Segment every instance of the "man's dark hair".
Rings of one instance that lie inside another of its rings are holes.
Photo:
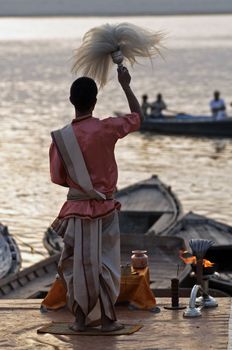
[[[76,79],[72,84],[70,90],[70,101],[80,112],[84,112],[90,109],[96,102],[96,98],[98,91],[97,86],[94,80],[88,77],[83,77]]]

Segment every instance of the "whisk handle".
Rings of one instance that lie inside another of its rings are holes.
[[[124,67],[125,66],[121,63],[116,65],[118,66],[118,69],[122,70]]]
[[[122,63],[124,58],[122,52],[119,50],[112,52],[111,55],[113,62],[118,65],[118,68],[122,68],[123,66],[123,64]]]

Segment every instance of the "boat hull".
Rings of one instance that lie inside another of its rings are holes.
[[[149,131],[154,132],[158,134],[177,135],[216,137],[225,137],[232,138],[232,118],[228,118],[221,120],[217,120],[211,117],[189,117],[184,118],[172,117],[164,117],[155,119],[149,118],[142,123],[140,131]]]

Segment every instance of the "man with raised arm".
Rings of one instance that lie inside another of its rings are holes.
[[[121,117],[111,117],[104,119],[99,119],[93,116],[93,112],[97,99],[97,87],[95,81],[87,77],[82,77],[74,81],[70,90],[70,101],[75,109],[75,117],[71,123],[62,129],[52,132],[53,141],[50,148],[50,169],[52,182],[69,188],[67,198],[53,226],[57,233],[63,237],[64,245],[59,264],[59,272],[65,282],[67,291],[67,302],[70,310],[75,316],[75,323],[71,326],[73,331],[85,331],[87,324],[91,321],[100,320],[102,331],[114,331],[122,328],[121,324],[117,322],[114,305],[118,296],[120,287],[120,236],[118,220],[118,211],[121,205],[113,198],[116,187],[118,175],[114,152],[116,142],[130,133],[139,129],[140,123],[143,118],[139,103],[130,87],[131,78],[128,71],[125,67],[118,70],[118,80],[126,96],[131,113]]]

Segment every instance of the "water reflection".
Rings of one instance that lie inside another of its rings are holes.
[[[66,189],[50,184],[48,162],[48,150],[50,142],[50,131],[64,125],[73,117],[73,112],[68,100],[69,83],[74,79],[69,72],[71,52],[76,46],[75,36],[79,38],[81,32],[75,32],[75,27],[71,26],[73,19],[63,19],[62,25],[69,29],[65,40],[60,38],[61,30],[51,41],[48,22],[43,21],[45,35],[41,41],[37,31],[37,37],[29,41],[27,36],[19,40],[15,37],[8,41],[6,36],[4,41],[0,41],[0,69],[1,73],[0,90],[0,104],[1,126],[0,151],[1,176],[0,195],[1,203],[0,220],[9,226],[9,231],[15,235],[22,251],[25,267],[47,255],[42,243],[43,232],[56,216],[66,196]],[[232,204],[231,188],[232,150],[232,140],[195,139],[182,137],[157,136],[147,133],[135,133],[118,142],[116,153],[119,167],[119,188],[148,177],[152,174],[158,174],[163,181],[170,185],[182,201],[185,211],[192,210],[219,220],[232,224],[230,209]],[[215,87],[221,90],[229,102],[231,98],[231,83],[228,77],[232,69],[230,31],[218,51],[218,40],[226,35],[226,31],[215,33],[215,28],[226,28],[219,26],[223,16],[215,20],[218,25],[211,26],[212,17],[197,20],[209,25],[213,39],[205,47],[195,39],[193,47],[185,44],[200,33],[195,31],[180,34],[184,18],[165,18],[166,27],[175,28],[174,44],[167,54],[166,61],[157,60],[153,71],[150,65],[144,62],[133,71],[133,87],[138,96],[147,93],[152,99],[158,91],[163,92],[168,105],[174,109],[179,108],[185,112],[194,113],[199,112],[209,114],[208,102]],[[110,116],[115,109],[123,111],[128,110],[125,98],[115,79],[115,70],[111,80],[104,90],[100,91],[95,116]],[[188,19],[192,29],[196,27],[196,19]],[[143,26],[145,18],[139,18],[136,23]],[[91,26],[90,19],[85,19],[85,27]],[[37,30],[33,26],[34,20],[30,19],[34,35]],[[226,23],[231,27],[231,21],[225,16]],[[160,18],[158,23],[161,27],[164,18]],[[0,28],[4,25],[1,18]],[[217,78],[220,70],[220,82]],[[151,26],[156,24],[149,20]],[[18,18],[17,23],[22,23]]]

